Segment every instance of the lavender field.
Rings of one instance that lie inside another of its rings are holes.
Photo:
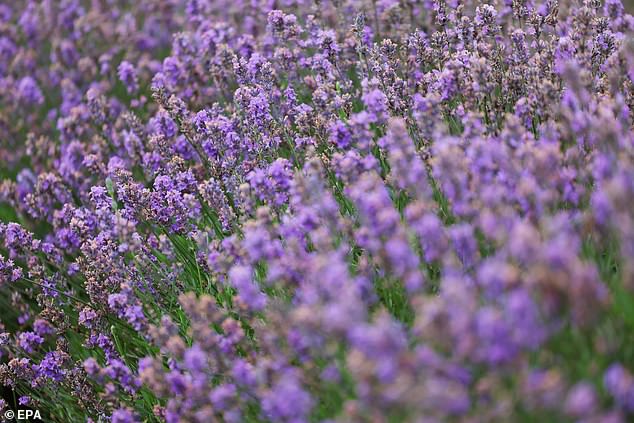
[[[63,422],[269,422],[468,423],[507,422],[625,423],[634,420],[634,20],[620,0],[149,0],[0,0],[0,421],[18,421],[27,410],[35,421]]]

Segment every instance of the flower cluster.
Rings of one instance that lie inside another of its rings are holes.
[[[32,407],[53,421],[170,422],[494,422],[525,421],[626,422],[634,418],[634,21],[619,0],[520,0],[512,1],[402,0],[270,1],[160,0],[138,1],[21,0],[0,4],[0,381],[0,410]]]

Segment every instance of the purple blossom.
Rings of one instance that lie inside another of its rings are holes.
[[[131,94],[137,91],[139,87],[137,72],[134,66],[130,62],[126,61],[122,61],[118,67],[118,76],[121,81],[125,86],[129,94]]]
[[[237,288],[240,301],[244,302],[248,307],[256,311],[262,310],[266,306],[267,300],[266,296],[261,292],[255,280],[254,281],[252,270],[246,266],[234,266],[229,273],[229,279],[232,285]]]
[[[330,139],[338,148],[345,149],[349,147],[351,142],[352,137],[349,130],[344,123],[340,121],[336,121],[330,128]]]
[[[606,389],[613,397],[618,404],[628,410],[634,410],[634,377],[620,364],[617,363],[610,366],[606,371],[604,375],[604,384]]]
[[[33,353],[35,349],[44,342],[44,339],[40,336],[33,332],[24,332],[19,335],[19,346],[27,352],[29,353]]]
[[[110,420],[114,423],[135,423],[139,421],[133,412],[127,409],[122,408],[114,411]]]
[[[18,98],[28,104],[41,105],[44,101],[44,97],[40,88],[37,83],[35,79],[29,76],[27,76],[21,79],[17,87],[17,94]]]
[[[306,419],[313,403],[311,397],[302,387],[294,371],[289,370],[285,370],[280,376],[279,380],[274,384],[271,390],[264,398],[262,404],[262,408],[264,415],[268,418],[279,421],[300,421]]]
[[[34,366],[34,369],[39,377],[43,377],[60,383],[64,377],[65,371],[63,367],[66,357],[62,354],[56,351],[53,351],[46,354],[46,355],[39,364]]]
[[[17,393],[16,402],[59,421],[63,410],[78,420],[197,422],[222,421],[508,421],[550,419],[554,421],[622,422],[634,413],[634,377],[629,363],[634,262],[633,17],[619,0],[573,2],[509,0],[488,3],[452,0],[366,0],[247,2],[200,0],[153,2],[21,1],[0,4],[0,222],[0,386]],[[0,399],[0,414],[10,405]]]

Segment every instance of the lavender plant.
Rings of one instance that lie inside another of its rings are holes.
[[[0,4],[0,286],[0,411],[30,408],[50,421],[170,422],[554,422],[615,423],[634,420],[634,20],[619,0],[493,0],[489,2],[448,0],[334,0],[330,1],[110,0],[18,0]]]

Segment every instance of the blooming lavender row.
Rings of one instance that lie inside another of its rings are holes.
[[[634,420],[634,19],[618,0],[494,0],[490,2],[447,0],[288,0],[284,1],[156,0],[129,2],[118,0],[19,0],[0,4],[0,386],[0,409],[38,408],[49,421],[286,422],[556,422],[617,423]]]

